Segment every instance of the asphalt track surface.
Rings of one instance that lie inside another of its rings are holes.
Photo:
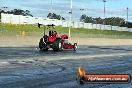
[[[128,74],[132,75],[132,46],[101,46],[78,46],[78,50],[77,51],[69,50],[59,52],[55,52],[51,50],[47,52],[38,51],[40,50],[36,47],[0,47],[0,88],[132,88],[132,82],[128,84],[89,84],[79,85],[76,81],[76,75],[79,66],[83,66],[87,73],[88,74]]]

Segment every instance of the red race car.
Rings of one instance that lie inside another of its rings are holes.
[[[38,23],[38,25],[39,29],[41,25],[44,26],[44,36],[40,39],[39,46],[40,50],[44,51],[48,51],[49,48],[52,48],[54,52],[55,51],[58,51],[66,49],[73,49],[75,52],[77,48],[77,43],[74,43],[72,46],[72,44],[68,42],[68,36],[65,34],[64,34],[60,36],[58,36],[56,31],[54,31],[55,29],[55,25],[51,24],[53,25],[45,25],[47,26]],[[45,30],[46,28],[49,29],[49,35],[45,35]]]

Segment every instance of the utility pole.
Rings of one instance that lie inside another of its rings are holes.
[[[69,37],[71,37],[71,24],[72,12],[72,0],[70,0],[70,9],[69,14],[70,18],[69,23]]]
[[[82,15],[82,11],[84,11],[84,9],[82,8],[80,9],[81,13],[81,14],[80,18]]]
[[[128,15],[129,13],[128,12],[129,8],[127,6],[127,23],[128,21]]]
[[[128,25],[129,17],[129,8],[127,6],[126,10],[127,8],[127,19],[126,23],[128,28],[129,28],[129,32],[130,31],[129,24]]]
[[[81,14],[80,19],[83,14],[82,13],[84,10],[83,8],[82,8],[80,10],[81,12]],[[81,20],[79,21],[83,22],[83,29],[84,27],[84,22]]]
[[[106,13],[106,8],[105,3],[106,5],[106,0],[103,0],[104,4],[104,23],[103,21],[104,28],[105,30],[106,21],[105,23]]]
[[[51,18],[52,19],[53,10],[52,6],[53,4],[53,0],[51,0],[50,5],[50,12],[49,16],[50,14],[49,19],[49,23],[52,24]]]
[[[53,10],[52,5],[53,7],[53,1],[51,0],[50,6],[50,10],[51,16],[50,18],[52,18]]]

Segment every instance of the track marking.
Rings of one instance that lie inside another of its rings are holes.
[[[61,57],[61,56],[57,58],[54,58],[54,55],[53,58],[44,59],[46,60],[44,61],[48,61],[59,60],[72,59],[82,59],[95,58],[108,57],[114,57],[112,56],[117,57],[121,56],[119,57],[124,56],[132,56],[132,53],[119,53],[115,54],[106,54],[92,55],[83,55],[77,56],[79,55],[72,55],[64,57]]]

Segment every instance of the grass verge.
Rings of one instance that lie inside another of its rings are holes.
[[[111,38],[126,39],[131,39],[132,37],[132,32],[122,32],[111,30],[104,30],[90,29],[76,28],[72,28],[71,31],[71,35],[72,37],[91,38]],[[0,36],[14,36],[21,35],[21,34],[24,30],[26,33],[26,35],[31,36],[42,36],[43,34],[43,29],[45,28],[41,27],[43,28],[38,28],[37,26],[31,25],[15,25],[5,24],[1,24],[0,27]],[[68,28],[64,27],[66,28],[59,26],[57,28],[56,26],[56,31],[57,31],[59,35],[64,34],[68,34]],[[46,33],[48,33],[48,30],[46,30]]]

